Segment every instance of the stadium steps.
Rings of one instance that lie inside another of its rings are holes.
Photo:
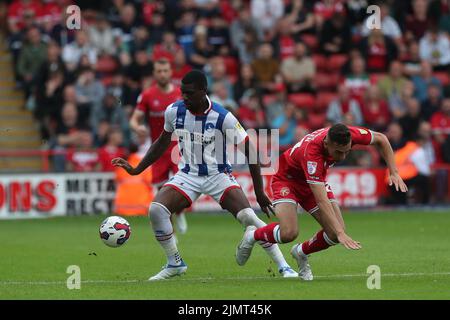
[[[21,154],[25,151],[34,150],[40,150],[43,145],[40,136],[39,128],[30,111],[24,109],[25,101],[24,93],[17,89],[13,70],[13,62],[12,57],[7,48],[3,35],[0,34],[0,68],[2,75],[0,79],[0,151],[2,154],[0,157],[0,173],[39,172],[42,166],[42,159],[38,156],[28,156]],[[7,156],[4,152],[12,154]]]

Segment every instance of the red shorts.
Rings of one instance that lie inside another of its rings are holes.
[[[273,196],[273,200],[272,202],[274,205],[278,203],[287,202],[291,203],[298,204],[306,211],[310,213],[314,213],[319,209],[313,194],[308,183],[306,181],[302,181],[286,178],[280,178],[275,175],[272,180],[271,185],[272,192]],[[325,184],[327,192],[328,199],[331,201],[336,201],[333,193],[329,185]]]
[[[173,162],[171,158],[171,152],[167,152],[152,165],[152,184],[157,187],[161,186],[166,182],[167,182],[170,176],[171,172],[173,176],[178,170],[178,165]]]

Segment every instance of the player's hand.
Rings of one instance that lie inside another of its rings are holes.
[[[275,217],[275,214],[272,203],[268,196],[263,192],[257,192],[256,195],[257,201],[260,206],[262,210],[268,217],[270,220],[270,213],[272,213]]]
[[[111,162],[112,165],[117,167],[121,167],[125,170],[131,175],[135,175],[138,173],[135,173],[134,169],[125,159],[119,158],[113,158]]]
[[[341,243],[345,248],[355,250],[361,249],[361,247],[360,242],[356,241],[351,238],[346,234],[344,233],[342,233],[337,236],[339,243]]]
[[[407,192],[408,190],[407,186],[406,185],[402,179],[398,174],[399,173],[389,174],[389,183],[388,181],[389,186],[390,186],[394,185],[396,190],[396,191]]]

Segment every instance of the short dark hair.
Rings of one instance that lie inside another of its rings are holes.
[[[197,89],[207,89],[207,81],[206,77],[204,73],[198,70],[193,70],[189,72],[182,78],[182,84],[194,84]]]
[[[351,140],[351,134],[348,128],[348,127],[343,124],[339,123],[334,125],[329,129],[328,134],[330,140],[335,143],[339,145],[347,145]]]

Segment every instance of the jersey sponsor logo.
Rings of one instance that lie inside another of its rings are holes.
[[[368,131],[364,129],[359,129],[359,130],[362,135],[368,134]]]
[[[317,166],[317,162],[309,161],[307,161],[307,166],[308,174],[312,175],[313,174],[316,172]]]
[[[239,130],[244,130],[244,129],[238,121],[235,126],[235,128],[237,128]]]
[[[280,191],[281,196],[286,196],[290,193],[290,189],[287,187],[283,187]]]
[[[209,131],[208,132],[214,129],[215,127],[213,123],[209,122],[210,123],[206,123],[205,127],[205,131]]]

